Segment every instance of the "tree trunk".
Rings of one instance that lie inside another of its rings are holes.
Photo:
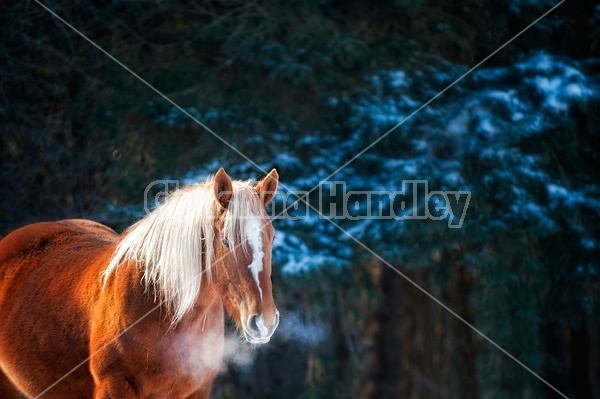
[[[470,329],[388,267],[384,266],[380,283],[383,296],[382,307],[378,315],[379,327],[376,337],[376,363],[373,379],[377,383],[371,398],[396,398],[400,397],[409,399],[438,398],[475,399],[477,395],[476,374],[476,367],[475,363],[478,350],[477,342]],[[434,294],[441,300],[468,320],[472,320],[472,311],[469,304],[469,296],[472,285],[471,279],[462,267],[457,265],[449,265],[452,274],[442,295]],[[420,269],[406,272],[411,279],[429,292],[433,293],[426,270]]]

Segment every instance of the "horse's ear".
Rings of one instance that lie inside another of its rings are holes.
[[[274,197],[276,193],[278,185],[279,176],[276,170],[272,169],[269,173],[263,180],[259,182],[255,188],[259,195],[265,206],[269,204]]]
[[[223,168],[220,168],[216,174],[214,178],[214,193],[215,197],[219,203],[223,208],[227,208],[232,197],[233,193],[233,187],[232,182],[230,178]]]

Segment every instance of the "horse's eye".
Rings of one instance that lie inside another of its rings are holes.
[[[224,237],[223,242],[222,240],[224,246],[229,247],[229,241],[225,238]]]

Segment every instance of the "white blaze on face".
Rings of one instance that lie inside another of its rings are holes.
[[[249,219],[246,226],[246,233],[247,239],[252,251],[252,261],[248,267],[251,271],[258,288],[262,302],[262,291],[259,280],[259,274],[263,269],[263,259],[264,255],[262,243],[262,225],[260,217],[254,216]]]

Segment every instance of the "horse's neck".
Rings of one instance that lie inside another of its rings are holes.
[[[190,345],[198,345],[198,341],[205,340],[208,336],[212,340],[218,339],[213,345],[222,345],[222,339],[224,332],[224,311],[222,299],[217,294],[212,284],[205,279],[202,283],[200,293],[195,304],[170,331],[174,332],[174,336],[179,337]],[[215,346],[214,350],[218,349]]]
[[[191,325],[198,327],[198,322],[202,320],[203,328],[205,323],[210,323],[213,318],[220,319],[222,324],[223,314],[223,301],[217,290],[213,281],[209,278],[204,277],[202,280],[199,294],[193,307],[185,315],[178,324],[182,326]],[[153,307],[157,305],[160,295],[154,287],[150,287],[144,293],[145,297],[144,299],[152,304]],[[133,276],[133,280],[140,282],[143,274],[139,271]],[[161,306],[162,310],[166,307]]]
[[[184,318],[204,317],[202,315],[206,312],[211,312],[214,308],[218,308],[222,309],[222,299],[218,293],[214,284],[209,278],[204,278],[201,283],[200,292],[193,307]]]
[[[224,321],[224,315],[223,302],[218,296],[208,295],[208,290],[202,291],[195,305],[181,320],[178,324],[177,328],[189,329],[190,328],[200,331],[214,330],[216,328],[222,328]]]
[[[157,322],[169,324],[170,318],[166,311],[166,305],[160,303],[161,295],[157,288],[152,285],[144,287],[142,267],[129,260],[109,276],[104,287],[100,284],[100,295],[99,299],[104,305],[119,311],[124,323],[131,323],[143,318],[157,319]],[[206,313],[222,307],[221,299],[217,296],[213,286],[203,280],[200,292],[193,307],[180,322],[190,323],[197,319],[203,318]]]

